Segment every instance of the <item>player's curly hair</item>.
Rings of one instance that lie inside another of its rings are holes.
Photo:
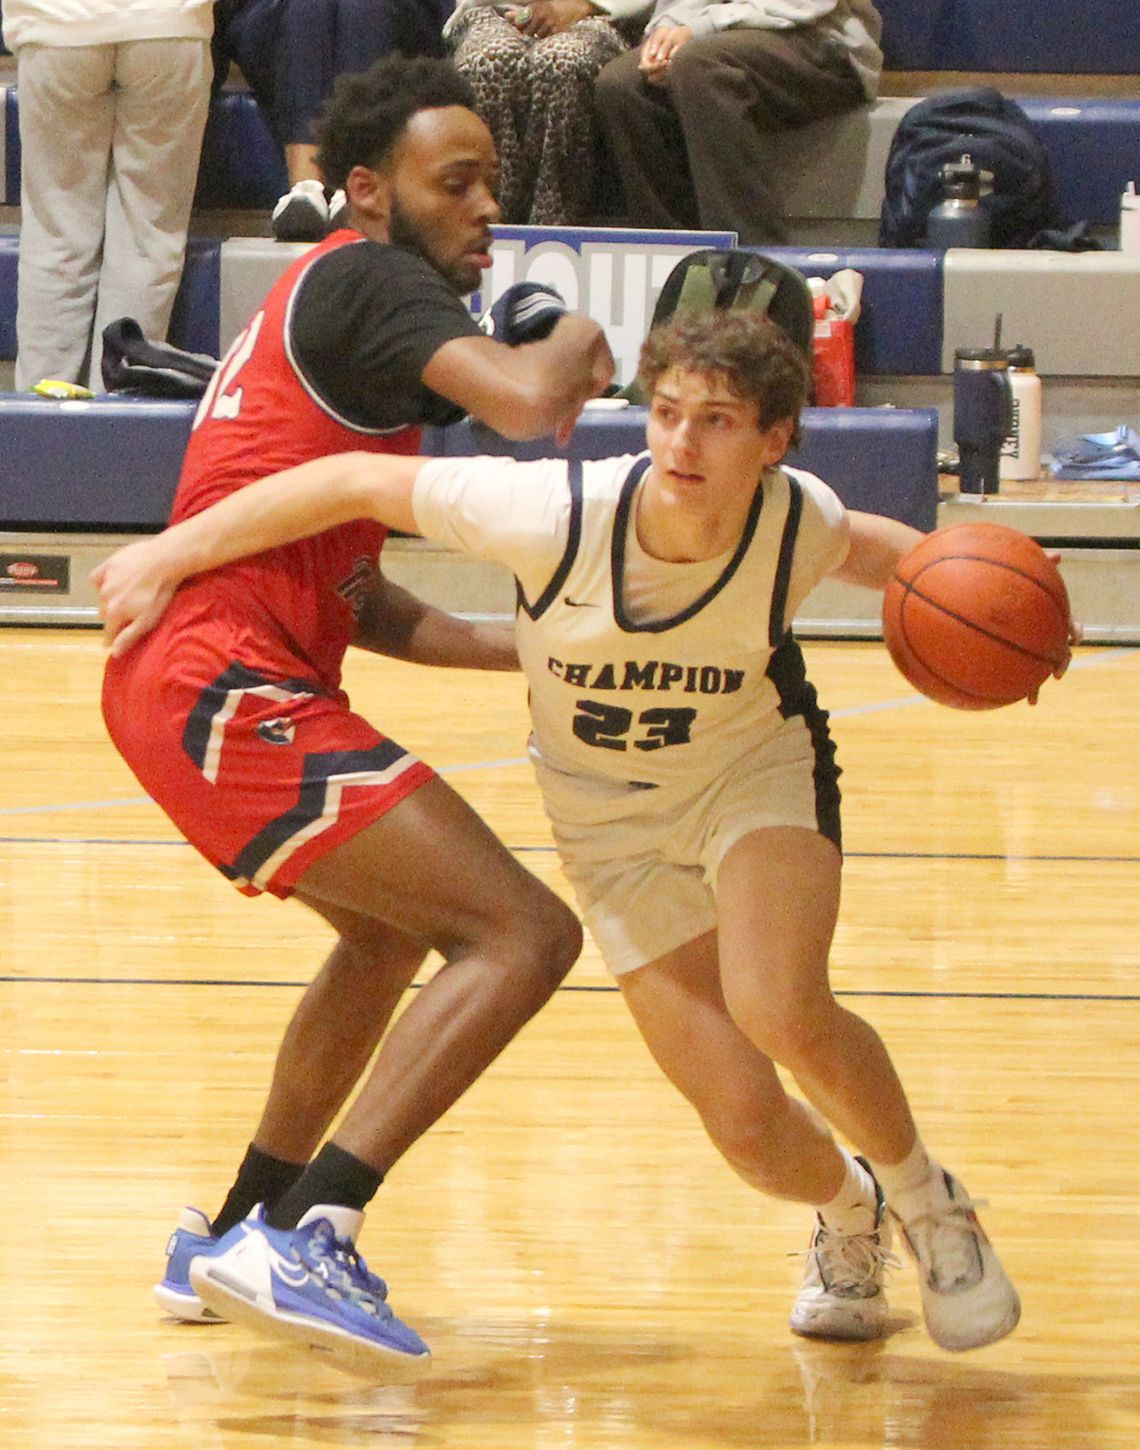
[[[412,116],[420,110],[439,107],[460,106],[475,110],[475,98],[469,82],[448,61],[422,56],[411,59],[395,52],[380,59],[364,72],[339,75],[323,113],[314,129],[318,146],[317,163],[329,188],[342,188],[351,169],[358,165],[374,167],[382,165]]]
[[[654,328],[642,346],[637,377],[646,397],[650,397],[663,374],[674,367],[699,374],[721,376],[734,396],[757,403],[761,430],[790,419],[793,424],[792,445],[798,444],[800,414],[810,395],[811,373],[803,353],[778,324],[765,315],[744,310],[686,310]]]

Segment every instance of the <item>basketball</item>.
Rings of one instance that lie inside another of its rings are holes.
[[[1066,659],[1069,647],[1070,614],[1067,590],[1058,569],[1033,539],[1013,529],[993,523],[967,523],[931,533],[900,560],[885,591],[883,610],[884,641],[897,668],[916,689],[935,701],[958,709],[981,710],[1004,706],[1031,696]]]

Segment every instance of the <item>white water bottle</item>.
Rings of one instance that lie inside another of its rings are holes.
[[[1019,345],[1008,353],[1009,370],[1008,375],[1012,397],[1012,429],[1003,442],[999,462],[999,478],[1011,480],[1035,479],[1040,475],[1042,427],[1042,383],[1035,369],[1035,358],[1031,349]]]
[[[1127,255],[1140,257],[1140,197],[1137,193],[1135,183],[1130,181],[1121,197],[1121,210],[1119,234],[1120,251]]]

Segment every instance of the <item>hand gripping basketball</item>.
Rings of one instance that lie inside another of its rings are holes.
[[[1043,682],[1064,671],[1079,630],[1072,624],[1066,587],[1057,567],[1034,540],[1011,528],[991,523],[961,524],[929,534],[900,560],[883,596],[884,639],[897,668],[916,689],[940,703],[961,709],[990,709],[1027,699],[1033,704]]]
[[[484,332],[511,347],[542,340],[548,336],[559,319],[568,312],[564,299],[556,289],[539,283],[521,282],[512,285],[499,297],[481,320],[480,325]]]

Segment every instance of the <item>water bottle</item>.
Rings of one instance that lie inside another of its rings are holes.
[[[999,490],[1000,458],[1003,443],[1011,429],[1012,413],[1008,354],[996,346],[990,348],[959,348],[955,354],[953,431],[959,454],[960,489],[964,493],[996,494]]]
[[[1130,180],[1121,198],[1121,209],[1119,235],[1119,244],[1121,253],[1132,256],[1140,256],[1140,197],[1137,193],[1135,183]]]
[[[1041,472],[1042,382],[1035,369],[1035,358],[1031,349],[1019,345],[1008,353],[1012,421],[1010,430],[1002,445],[1000,460],[1000,478],[1012,480],[1036,479]]]
[[[981,199],[992,192],[993,174],[975,166],[969,154],[963,154],[959,161],[944,164],[941,170],[943,200],[930,211],[927,220],[925,245],[932,248],[966,247],[983,248],[990,246],[991,228],[989,215]]]

